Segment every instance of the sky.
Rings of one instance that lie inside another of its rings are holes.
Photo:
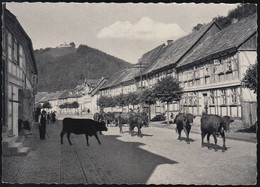
[[[181,4],[173,3],[168,4],[160,3],[155,4],[151,3],[144,4],[144,3],[48,3],[28,3],[7,3],[6,6],[16,17],[32,41],[34,49],[50,47],[56,47],[61,44],[73,42],[78,46],[82,44],[98,49],[106,53],[131,63],[137,63],[143,54],[164,43],[168,40],[175,40],[191,32],[193,27],[200,23],[209,23],[215,16],[226,16],[230,10],[236,8],[238,4],[205,4],[185,3]]]

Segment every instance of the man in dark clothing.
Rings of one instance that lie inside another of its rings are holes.
[[[55,123],[56,119],[56,115],[55,112],[52,112],[51,115],[51,119],[52,123]]]
[[[39,123],[39,129],[40,139],[42,140],[46,140],[45,136],[46,132],[46,123],[47,119],[46,112],[44,109],[39,117],[38,121]]]

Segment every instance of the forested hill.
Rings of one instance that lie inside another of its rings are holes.
[[[232,24],[232,22],[236,20],[239,21],[239,20],[254,14],[256,14],[257,10],[257,8],[256,4],[251,4],[247,3],[249,4],[243,4],[239,5],[234,9],[229,11],[227,16],[226,17],[222,16],[218,16],[213,18],[213,22],[214,21],[222,28],[228,27],[228,26]],[[204,25],[200,23],[193,27],[192,31],[198,30]]]
[[[132,66],[132,64],[105,53],[96,49],[89,47],[85,45],[81,45],[76,49],[73,44],[71,47],[65,47],[49,48],[37,50],[34,51],[35,53],[36,62],[39,76],[37,88],[37,91],[56,91],[64,89],[68,89],[73,88],[77,85],[82,83],[85,78],[94,79],[104,77],[109,77],[114,73],[125,68]]]

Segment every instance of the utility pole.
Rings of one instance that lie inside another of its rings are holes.
[[[142,71],[141,67],[142,69],[141,64],[141,60],[139,60],[140,70],[140,78],[141,84],[140,82],[141,90],[141,94],[142,92],[142,85],[143,87],[142,82]],[[141,102],[140,105],[140,111],[143,111],[143,102]]]

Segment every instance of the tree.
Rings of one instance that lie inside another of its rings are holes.
[[[235,19],[239,21],[240,20],[256,13],[257,12],[257,8],[256,4],[249,3],[247,4],[242,4],[238,5],[235,9],[231,10],[226,17],[222,16],[218,16],[213,18],[213,22],[214,21],[222,28],[223,28],[227,27],[231,25],[233,20]],[[201,28],[202,24],[198,23],[195,27],[193,27],[192,31],[197,30]]]
[[[172,76],[168,76],[164,78],[163,77],[160,81],[159,79],[153,90],[157,99],[158,99],[162,102],[166,102],[167,104],[167,125],[169,125],[169,104],[174,101],[178,101],[181,99],[182,93],[183,95],[182,89],[180,86],[180,82],[175,78],[172,77]]]
[[[110,97],[106,96],[101,96],[97,101],[97,105],[101,108],[108,107],[109,103]]]
[[[134,110],[134,105],[140,104],[139,103],[138,97],[137,93],[131,92],[132,93],[127,93],[129,94],[125,95],[125,104],[127,105],[131,104],[133,107]]]
[[[199,31],[202,26],[206,24],[199,24],[201,23],[198,24],[192,28],[192,31]]]
[[[123,110],[123,106],[126,106],[126,96],[122,94],[115,96],[115,104],[122,107],[122,112]]]
[[[51,104],[47,101],[48,102],[44,102],[42,108],[52,109],[50,108],[52,108]]]
[[[75,102],[71,103],[71,108],[79,108],[79,103],[77,101],[73,101]]]
[[[250,66],[247,70],[245,75],[242,81],[243,85],[243,87],[247,88],[251,90],[255,93],[257,92],[257,64],[253,64],[255,65]]]
[[[148,117],[149,115],[148,120],[149,120],[150,120],[151,115],[150,113],[151,109],[150,111],[150,106],[156,103],[156,96],[153,90],[154,89],[146,89],[142,91],[139,95],[138,99],[140,103],[143,103],[149,106],[148,111],[149,109],[148,113]],[[148,122],[149,123],[151,121],[149,121]]]
[[[75,43],[73,42],[71,42],[70,45],[72,48],[75,48]]]

